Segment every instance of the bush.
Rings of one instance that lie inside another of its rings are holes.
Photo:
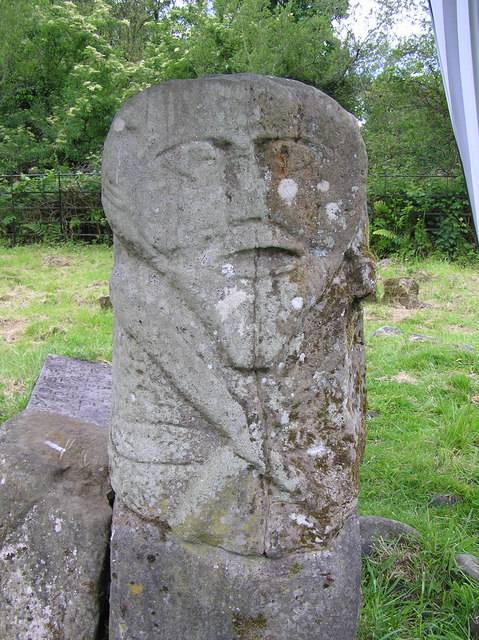
[[[372,250],[380,257],[391,255],[398,255],[402,257],[423,257],[433,254],[439,254],[452,259],[472,255],[476,252],[476,240],[469,200],[463,179],[439,177],[427,178],[396,178],[371,176],[368,189],[368,202]]]

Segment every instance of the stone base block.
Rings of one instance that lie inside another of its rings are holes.
[[[351,640],[355,638],[360,599],[360,541],[357,517],[351,517],[329,550],[295,553],[279,559],[253,556],[242,556],[203,544],[187,544],[173,538],[164,528],[142,519],[117,501],[114,508],[111,556],[110,640],[291,640]]]
[[[109,487],[107,445],[107,432],[105,428],[52,413],[28,411],[14,417],[0,427],[0,640],[99,640],[103,623],[108,540],[111,520],[111,509],[107,497]]]

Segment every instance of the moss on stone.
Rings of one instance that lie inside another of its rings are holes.
[[[237,640],[261,640],[263,636],[262,630],[267,629],[267,618],[261,613],[254,617],[247,617],[243,616],[239,613],[234,613],[232,619],[233,628],[236,635]]]
[[[298,575],[303,569],[305,567],[298,562],[294,562],[291,567],[289,571],[290,576]]]

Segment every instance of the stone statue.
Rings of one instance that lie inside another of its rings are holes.
[[[115,237],[115,264],[110,284],[115,317],[113,373],[113,418],[110,448],[113,486],[117,496],[112,559],[117,578],[112,585],[112,638],[222,639],[235,638],[287,639],[293,631],[297,638],[354,638],[359,598],[359,547],[356,508],[359,460],[364,441],[364,364],[360,301],[374,289],[372,265],[367,248],[366,155],[355,119],[322,92],[296,81],[244,74],[169,82],[147,90],[128,101],[115,118],[105,145],[103,168],[103,203]],[[119,602],[134,570],[141,594],[124,613]],[[148,601],[162,586],[167,596],[154,605],[159,624],[145,614]],[[133,553],[140,548],[156,560],[157,573],[149,573]]]

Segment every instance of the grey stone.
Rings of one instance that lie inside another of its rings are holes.
[[[379,417],[380,413],[379,411],[373,410],[368,410],[366,415],[367,417],[367,419],[373,419],[377,417]]]
[[[398,336],[403,334],[402,330],[396,327],[387,326],[383,326],[374,331],[372,335],[373,337],[392,336]]]
[[[110,425],[111,409],[111,366],[107,364],[80,360],[56,355],[49,355],[46,359],[35,385],[26,410],[50,412],[68,416],[72,418],[102,426]]]
[[[294,553],[318,553],[328,550],[356,509],[359,460],[364,440],[364,355],[360,301],[374,289],[373,263],[367,250],[366,157],[356,121],[323,93],[297,82],[244,74],[165,83],[135,96],[117,113],[105,144],[103,164],[103,204],[115,236],[115,263],[111,280],[111,295],[115,316],[111,445],[112,485],[127,507],[166,532],[167,539],[237,557],[220,586],[231,600],[253,597],[256,582],[237,579],[253,557],[268,567]],[[346,597],[341,617],[354,627],[358,612]],[[297,637],[310,637],[310,624],[303,615],[297,625]],[[203,624],[191,614],[188,623],[193,631]],[[187,556],[176,570],[188,574]],[[204,570],[205,590],[212,576]],[[322,620],[325,635],[330,622]]]
[[[479,611],[476,611],[469,620],[469,640],[479,640]]]
[[[377,516],[360,516],[359,521],[360,526],[361,548],[361,552],[363,556],[369,555],[374,548],[375,543],[380,540],[391,541],[403,539],[409,539],[417,541],[420,536],[419,532],[412,527],[404,523],[398,521]]]
[[[434,507],[438,507],[453,506],[463,501],[463,497],[451,494],[435,494],[431,496],[430,505]]]
[[[434,341],[434,338],[431,337],[423,334],[410,334],[408,338],[410,342],[419,342]]]
[[[455,554],[455,561],[458,568],[471,578],[479,582],[479,559],[477,556],[470,554]]]
[[[385,303],[398,304],[409,309],[418,308],[422,306],[422,303],[418,300],[419,290],[419,285],[417,281],[412,278],[397,277],[393,278],[384,279],[384,292],[382,300]]]
[[[102,593],[111,517],[111,510],[106,496],[109,488],[107,446],[107,432],[103,428],[56,414],[28,411],[15,417],[0,428],[0,639],[5,640],[91,640],[96,637],[100,622]]]
[[[287,638],[325,640],[355,638],[356,619],[343,613],[358,610],[360,594],[360,550],[358,521],[355,516],[347,520],[342,530],[327,548],[290,553],[274,560],[259,556],[241,556],[207,544],[190,544],[177,539],[164,526],[143,519],[115,500],[111,556],[112,580],[111,587],[110,640],[149,640],[155,638],[166,640],[260,640]]]

